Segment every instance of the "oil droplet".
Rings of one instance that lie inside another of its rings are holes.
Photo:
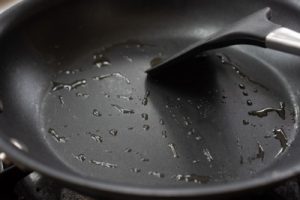
[[[257,159],[261,159],[261,161],[263,161],[265,152],[264,151],[264,150],[261,144],[259,142],[257,143],[258,147],[258,152],[256,156]]]
[[[202,137],[198,135],[198,136],[195,137],[195,138],[197,141],[202,140]]]
[[[176,150],[175,145],[171,143],[172,144],[168,144],[169,149],[170,148],[174,158],[179,158],[179,157]]]
[[[133,127],[129,127],[128,130],[133,130],[135,128]]]
[[[102,143],[103,142],[103,138],[101,136],[94,134],[90,132],[85,133],[90,136],[92,140],[93,140],[98,143]]]
[[[254,105],[253,104],[251,100],[247,100],[247,102],[246,102],[248,106]]]
[[[150,62],[150,66],[153,67],[157,66],[158,65],[163,62],[163,59],[160,57],[157,57],[153,58]]]
[[[121,99],[125,99],[125,100],[129,101],[133,100],[133,97],[131,96],[121,95],[117,95],[117,98]]]
[[[246,96],[248,96],[248,92],[244,91],[243,90],[243,95]]]
[[[54,138],[56,142],[61,143],[66,143],[67,139],[66,137],[59,136],[55,130],[56,129],[50,128],[49,127],[48,132],[53,138]]]
[[[249,125],[249,121],[245,120],[243,120],[243,125]]]
[[[94,77],[93,80],[95,80],[99,81],[107,78],[114,77],[119,78],[123,80],[128,84],[130,84],[130,80],[125,76],[118,72],[115,73],[107,74],[99,76]]]
[[[154,171],[150,171],[149,170],[148,175],[154,176],[158,178],[164,178],[165,175],[162,173]]]
[[[183,120],[184,126],[188,126],[192,124],[189,117],[183,117],[184,122]]]
[[[93,160],[88,161],[92,164],[101,166],[107,168],[117,168],[117,164],[114,164],[106,162]]]
[[[123,114],[134,114],[135,113],[134,110],[130,109],[126,109],[120,106],[115,104],[111,104],[112,107],[115,108],[115,109]]]
[[[106,98],[110,98],[110,94],[106,93],[104,93],[104,97]]]
[[[134,173],[140,173],[141,171],[141,169],[137,168],[132,168],[130,171]]]
[[[197,131],[193,128],[189,130],[187,134],[189,136],[193,135],[193,134]]]
[[[239,88],[243,90],[246,88],[244,84],[239,84]]]
[[[77,155],[73,155],[73,157],[81,162],[84,162],[86,160],[86,156],[83,154],[79,154]]]
[[[206,147],[204,150],[203,148],[203,153],[206,157],[209,162],[213,161],[213,158],[210,152]]]
[[[162,131],[162,136],[163,138],[167,138],[167,131],[165,130]]]
[[[132,151],[132,149],[131,148],[127,148],[123,151],[127,153],[133,152]]]
[[[275,129],[273,130],[274,136],[274,138],[278,140],[279,140],[281,147],[279,151],[276,155],[275,158],[282,154],[286,149],[288,146],[289,148],[288,138],[286,134],[283,129]]]
[[[147,131],[150,129],[150,126],[145,124],[144,123],[143,128],[146,132]]]
[[[144,162],[148,162],[151,161],[147,158],[141,158],[140,161]]]
[[[205,176],[193,174],[184,175],[178,174],[180,175],[176,175],[175,177],[177,181],[183,181],[189,183],[197,183],[204,184],[209,182],[210,181],[210,177],[209,176]]]
[[[269,112],[276,112],[279,116],[280,117],[284,120],[285,118],[285,104],[282,102],[280,102],[280,107],[279,109],[271,108],[266,108],[256,111],[252,111],[248,112],[249,115],[256,116],[261,117],[259,118],[265,117],[267,116]]]
[[[67,75],[73,75],[81,71],[78,69],[73,69],[75,70],[71,70],[59,71],[59,73],[63,73]]]
[[[62,96],[58,96],[60,104],[63,105],[64,105],[64,98]]]
[[[69,91],[70,91],[77,88],[81,86],[85,86],[87,83],[88,82],[84,79],[80,80],[79,80],[72,82],[74,83],[69,84],[56,82],[52,82],[53,86],[51,90],[53,92],[60,90],[65,89]]]
[[[102,54],[96,54],[93,56],[94,62],[93,64],[98,68],[101,68],[102,67],[111,65],[111,63],[109,59]]]
[[[232,67],[232,68],[235,72],[238,75],[242,78],[246,80],[247,81],[259,86],[264,89],[268,91],[269,89],[260,83],[252,79],[244,73],[239,69],[239,66],[234,63],[226,56],[222,54],[217,54],[217,58],[218,57],[220,58],[222,63],[225,64],[227,64]]]
[[[215,55],[220,59],[220,60],[222,64],[230,64],[231,62],[229,58],[230,57],[228,57],[223,54],[218,53],[218,54]]]
[[[123,56],[123,58],[132,63],[133,61],[133,59],[128,56]]]
[[[195,164],[200,163],[202,161],[200,160],[193,160],[192,163]]]
[[[95,109],[94,108],[92,114],[96,117],[101,117],[102,115],[99,110]]]
[[[142,113],[141,115],[142,119],[147,120],[148,120],[148,114],[146,113]]]
[[[160,119],[159,123],[162,125],[166,124],[165,123],[163,119]]]
[[[118,130],[114,129],[110,129],[109,132],[110,135],[115,136],[118,134]]]
[[[148,97],[150,96],[150,92],[148,89],[145,94],[143,99],[142,100],[142,105],[146,106],[148,103]]]
[[[81,97],[86,99],[87,97],[88,99],[89,95],[81,92],[77,92],[76,95],[77,97]]]

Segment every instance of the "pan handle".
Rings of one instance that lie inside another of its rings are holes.
[[[297,32],[287,28],[281,27],[269,33],[266,37],[266,42],[265,40],[266,46],[266,47],[272,49],[297,55],[300,55],[300,33]]]

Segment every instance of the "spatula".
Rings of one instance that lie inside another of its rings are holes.
[[[180,63],[182,64],[185,60],[193,57],[201,52],[224,47],[232,45],[243,44],[253,45],[276,50],[293,54],[300,55],[300,34],[290,29],[281,26],[270,21],[271,15],[271,8],[264,8],[244,18],[221,30],[204,40],[196,43],[188,47],[180,52],[161,62],[155,64],[145,72],[151,75],[157,75],[166,70],[171,70],[173,66]]]

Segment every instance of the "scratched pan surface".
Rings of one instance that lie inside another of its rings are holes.
[[[160,79],[149,79],[144,72],[155,60],[166,57],[192,43],[201,39],[243,16],[266,6],[272,7],[274,21],[300,31],[300,26],[295,19],[299,16],[299,12],[292,2],[262,1],[167,1],[163,3],[159,1],[143,2],[131,0],[121,1],[91,1],[65,2],[33,16],[20,23],[4,26],[1,38],[1,64],[0,95],[3,102],[3,111],[0,117],[1,137],[0,144],[16,163],[57,179],[79,190],[96,195],[134,195],[152,197],[180,196],[184,197],[213,195],[240,191],[265,185],[296,175],[299,171],[299,161],[298,116],[300,59],[295,56],[250,46],[238,46],[211,51],[175,68]],[[16,21],[35,4],[26,2],[2,16],[2,20],[12,16]],[[24,151],[19,151],[11,143],[22,144]]]

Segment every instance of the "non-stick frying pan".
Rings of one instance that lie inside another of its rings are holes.
[[[93,195],[149,197],[202,197],[222,195],[261,187],[287,179],[298,174],[300,170],[298,129],[299,121],[299,91],[300,57],[246,45],[229,47],[200,54],[160,79],[147,78],[145,71],[153,60],[167,57],[235,21],[255,11],[268,6],[273,10],[273,21],[300,32],[298,20],[300,13],[298,1],[265,1],[257,0],[205,1],[159,0],[147,1],[78,0],[74,1],[23,1],[1,15],[0,60],[1,65],[0,94],[3,110],[0,116],[0,147],[18,166],[33,170],[63,182],[73,188]]]

